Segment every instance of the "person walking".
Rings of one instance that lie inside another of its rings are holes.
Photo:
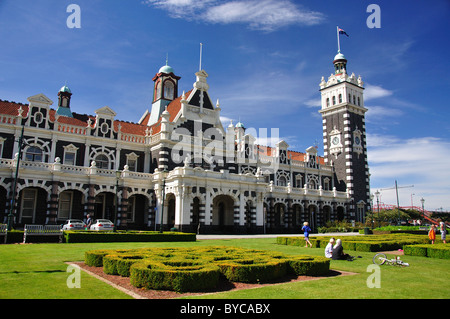
[[[435,225],[433,224],[430,229],[428,233],[428,236],[431,241],[431,244],[434,244],[436,236]]]
[[[309,235],[312,230],[311,229],[308,222],[304,222],[302,229],[302,230],[304,233],[305,240],[306,246],[304,247],[308,247],[308,243],[312,248],[312,245],[309,239]]]
[[[446,234],[447,232],[445,223],[441,221],[440,223],[440,227],[441,239],[444,244],[446,244]]]

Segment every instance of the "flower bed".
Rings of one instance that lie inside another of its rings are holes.
[[[152,248],[124,250],[101,250],[89,251],[85,253],[85,264],[89,266],[102,267],[104,272],[108,274],[130,277],[130,281],[133,286],[151,289],[166,289],[180,292],[191,291],[198,291],[213,288],[217,285],[220,277],[232,282],[259,283],[271,281],[289,274],[302,275],[323,275],[329,272],[329,260],[323,257],[309,256],[292,256],[260,250],[254,250],[238,248],[212,246],[214,247],[188,248]]]

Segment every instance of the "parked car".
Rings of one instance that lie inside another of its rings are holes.
[[[62,227],[62,230],[84,230],[86,226],[86,225],[82,220],[76,219],[68,219],[70,220],[66,220]]]
[[[114,225],[110,220],[106,219],[96,219],[92,225],[90,226],[90,230],[103,231],[112,231],[114,227]]]

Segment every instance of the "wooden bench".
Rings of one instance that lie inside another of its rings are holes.
[[[52,235],[57,236],[55,235],[60,236],[59,241],[60,242],[62,242],[62,237],[63,231],[60,225],[30,225],[26,224],[24,228],[24,234],[23,243],[26,243],[26,238],[31,235],[48,236]]]
[[[6,224],[0,224],[0,236],[4,236],[4,244],[6,244],[7,240],[7,235],[8,231],[7,226]]]

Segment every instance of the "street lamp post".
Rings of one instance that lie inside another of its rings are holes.
[[[118,208],[119,200],[118,196],[119,180],[121,176],[121,171],[119,170],[117,170],[115,174],[116,176],[116,185],[115,190],[116,194],[116,203],[115,208],[114,221],[113,232],[116,232],[117,228],[116,229],[117,225]]]
[[[163,217],[165,201],[165,178],[163,179],[162,192],[162,205],[161,209],[160,226],[160,233],[163,233]]]
[[[378,222],[380,228],[380,209],[379,202],[380,192],[377,190],[375,193],[377,200],[377,206],[378,218]]]
[[[18,153],[16,166],[15,177],[13,182],[12,195],[10,211],[8,216],[7,229],[9,231],[11,231],[14,218],[14,214],[15,200],[17,189],[17,183],[19,171],[21,155],[22,151],[23,143],[24,129],[24,125],[22,125],[22,128],[21,135],[18,142],[19,149]]]
[[[370,197],[371,203],[371,218],[370,216],[371,220],[371,228],[372,230],[374,225],[372,224],[374,223],[373,218],[373,202],[374,196],[372,193]]]
[[[425,216],[424,211],[424,205],[425,199],[422,197],[420,201],[421,201],[422,205],[422,210],[423,218]]]

